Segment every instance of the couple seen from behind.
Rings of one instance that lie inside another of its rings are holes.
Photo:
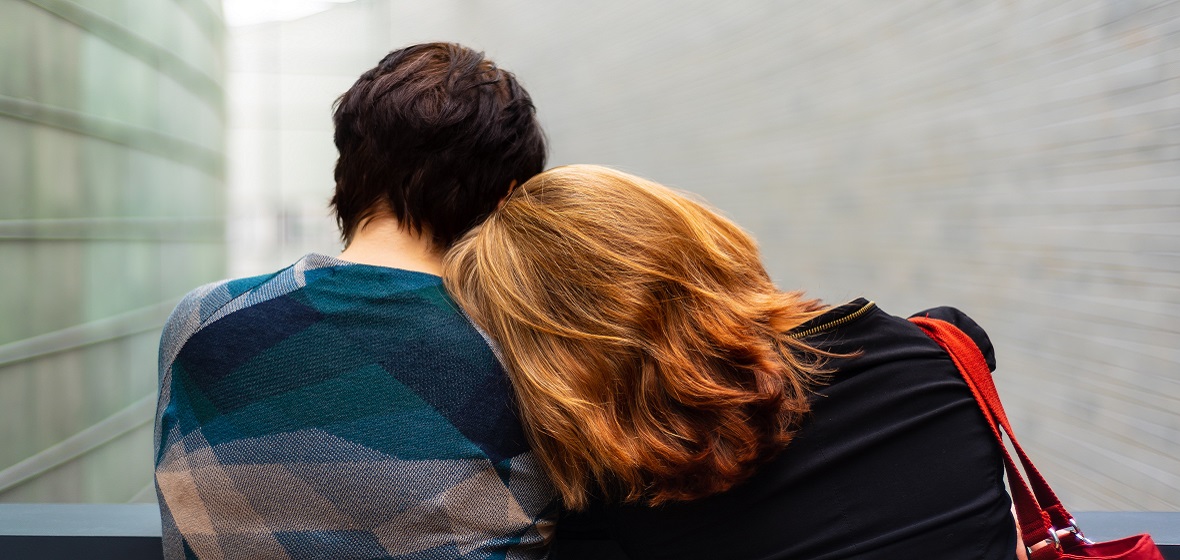
[[[1012,559],[1022,555],[1004,479],[1001,451],[952,359],[918,327],[864,299],[834,305],[774,287],[753,240],[743,229],[692,196],[604,166],[573,165],[544,170],[547,147],[531,98],[514,76],[474,50],[452,43],[428,43],[392,51],[339,98],[333,114],[338,157],[332,202],[346,248],[339,256],[311,254],[276,273],[203,285],[183,298],[165,326],[160,349],[160,391],[155,440],[156,479],[167,559],[303,558],[494,559]],[[994,370],[991,344],[981,327],[952,307],[920,312],[954,324],[969,335]]]

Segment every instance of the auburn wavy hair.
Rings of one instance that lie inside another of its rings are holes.
[[[446,256],[444,278],[450,293],[476,323],[496,342],[516,392],[527,436],[568,509],[584,509],[592,496],[651,505],[698,498],[729,489],[790,441],[799,422],[809,408],[808,393],[820,379],[822,354],[784,333],[824,310],[820,302],[777,290],[762,265],[754,240],[735,224],[695,200],[656,183],[604,167],[574,164],[549,170],[520,185],[485,223],[465,235]]]

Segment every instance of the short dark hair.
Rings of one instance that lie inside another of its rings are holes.
[[[426,43],[390,52],[337,100],[334,108],[335,142],[339,155],[335,170],[336,189],[331,202],[344,242],[350,242],[360,225],[379,212],[388,210],[402,225],[415,233],[429,232],[433,246],[444,249],[488,216],[509,190],[514,180],[518,185],[544,169],[547,147],[531,98],[512,73],[499,68],[481,53],[455,43]]]

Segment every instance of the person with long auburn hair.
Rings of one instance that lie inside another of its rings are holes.
[[[517,187],[488,219],[457,242],[444,258],[444,282],[456,301],[496,344],[515,390],[527,436],[566,507],[550,558],[748,558],[1013,558],[1017,540],[997,447],[968,389],[948,356],[916,327],[861,298],[838,307],[776,288],[762,265],[755,241],[732,222],[691,197],[655,183],[604,167],[575,164],[546,171]],[[972,336],[994,367],[990,342],[978,325],[953,308],[936,308],[922,313],[953,322]]]

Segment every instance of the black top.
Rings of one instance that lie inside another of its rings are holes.
[[[560,520],[551,560],[592,558],[671,559],[1013,559],[1016,547],[1015,527],[1004,483],[999,450],[969,390],[947,354],[912,323],[886,313],[864,298],[835,308],[791,332],[818,348],[856,356],[829,360],[832,376],[812,400],[812,410],[794,440],[749,480],[727,492],[691,502],[680,502],[656,508],[599,505]],[[958,310],[944,306],[919,313],[954,323],[974,339],[994,370],[993,348],[982,328]]]

